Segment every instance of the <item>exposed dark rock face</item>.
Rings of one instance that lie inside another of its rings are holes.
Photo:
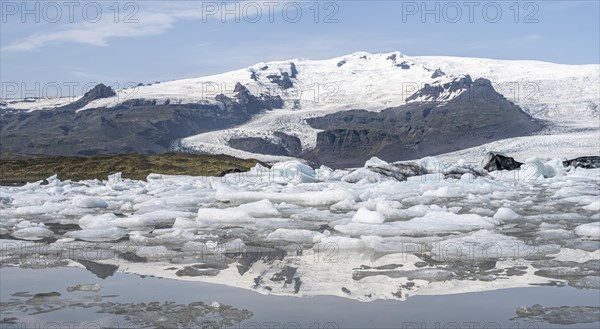
[[[374,155],[388,162],[418,158],[444,153],[475,146],[501,139],[529,134],[540,129],[542,125],[534,120],[517,106],[496,92],[488,80],[480,79],[470,83],[470,77],[467,76],[450,84],[449,89],[463,87],[464,91],[457,97],[445,102],[415,102],[377,112],[371,112],[364,110],[353,110],[343,111],[318,118],[313,118],[306,120],[312,127],[324,130],[317,135],[317,146],[301,155],[306,159],[336,168],[359,166]]]
[[[89,102],[98,99],[116,96],[116,94],[112,88],[104,85],[105,84],[99,84],[92,89],[86,93],[84,95],[82,99],[86,102]]]
[[[285,156],[289,155],[287,149],[283,145],[277,144],[265,139],[257,137],[245,137],[241,138],[233,138],[228,141],[229,146],[233,147],[233,148],[253,153],[272,155],[276,155]]]
[[[394,66],[396,67],[400,67],[402,69],[410,69],[412,65],[412,63],[408,61],[403,61],[399,63],[397,63],[397,59],[398,61],[401,57],[400,58],[395,54],[390,54],[386,59],[386,60],[390,60],[392,61]]]
[[[290,79],[290,75],[286,72],[282,72],[281,75],[268,75],[267,77],[271,83],[275,83],[276,84],[284,90],[293,87],[293,83]]]
[[[508,156],[504,154],[496,152],[488,152],[482,161],[482,167],[489,172],[491,171],[504,170],[515,170],[520,168],[523,163],[519,162]]]
[[[218,95],[216,99],[233,107],[236,107],[239,111],[241,105],[248,113],[255,114],[265,109],[274,109],[283,107],[283,101],[280,96],[263,96],[258,98],[251,94],[248,89],[238,82],[234,88],[234,92],[237,93],[234,100],[222,95]]]
[[[294,62],[290,62],[290,78],[296,78],[296,77],[298,73],[297,69]]]
[[[346,65],[346,61],[342,60],[343,61],[339,61],[337,64],[337,67],[340,67],[344,65],[345,63]]]
[[[445,73],[439,68],[435,70],[431,77],[433,79],[443,76],[445,76]]]
[[[93,100],[111,97],[115,97],[117,95],[115,91],[110,87],[106,86],[103,84],[99,84],[86,93],[85,93],[83,97],[74,102],[63,107],[65,109],[78,109],[83,107]]]
[[[398,64],[396,64],[396,66],[406,70],[406,69],[410,69],[411,65],[409,62],[405,61],[402,62]]]
[[[283,102],[279,96],[272,97],[268,96],[255,97],[239,83],[234,90],[238,93],[232,98],[220,94],[214,98],[224,106],[201,104],[159,104],[154,100],[131,99],[111,108],[98,108],[75,112],[83,106],[79,101],[57,109],[28,112],[5,112],[0,115],[0,149],[3,154],[9,153],[53,155],[84,155],[134,153],[154,154],[168,151],[171,145],[178,139],[199,133],[228,128],[244,123],[261,111],[283,107]],[[96,87],[82,98],[87,101],[96,97],[110,95],[108,87]]]
[[[263,138],[255,137],[251,137],[233,138],[228,141],[228,145],[236,149],[259,154],[286,156],[295,156],[301,153],[302,149],[302,145],[299,138],[280,132],[272,133],[282,141],[277,143]]]
[[[287,150],[289,155],[294,156],[300,154],[302,151],[302,144],[299,138],[294,136],[289,135],[282,132],[274,132],[273,135],[281,139],[282,143]]]
[[[472,78],[468,75],[461,78],[457,78],[450,82],[440,85],[438,84],[434,85],[426,84],[423,88],[407,98],[406,101],[429,101],[444,100],[443,94],[447,96],[459,92],[464,91],[473,86]],[[478,84],[485,84],[487,80],[482,79],[478,79]],[[493,90],[491,84],[488,86],[484,88]],[[481,97],[489,97],[485,94],[482,94]],[[494,94],[489,96],[495,96]]]
[[[579,157],[571,160],[563,161],[563,165],[566,167],[572,166],[576,168],[578,168],[578,167],[587,169],[600,168],[600,156],[586,156],[584,157]]]

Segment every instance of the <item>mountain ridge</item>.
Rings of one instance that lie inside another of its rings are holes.
[[[451,101],[462,94],[470,82],[485,78],[496,93],[520,107],[539,122],[547,121],[551,127],[570,121],[589,125],[589,118],[597,118],[599,103],[595,93],[598,86],[593,84],[599,65],[566,65],[527,61],[508,61],[446,57],[410,57],[398,52],[375,54],[357,52],[349,55],[318,61],[299,59],[261,63],[242,69],[206,77],[180,80],[117,90],[106,97],[82,97],[66,104],[59,102],[46,113],[66,108],[74,109],[76,115],[93,117],[106,127],[117,126],[126,113],[113,113],[127,108],[147,106],[147,113],[139,114],[142,118],[150,116],[150,112],[180,113],[174,109],[187,109],[191,114],[198,110],[212,112],[209,116],[218,121],[227,103],[234,99],[242,106],[257,108],[256,102],[267,99],[277,106],[259,106],[260,110],[241,111],[242,118],[234,119],[232,113],[228,124],[215,124],[211,128],[206,121],[201,130],[198,123],[184,129],[178,129],[170,120],[182,124],[193,119],[185,115],[168,119],[162,123],[149,121],[148,126],[135,133],[137,142],[121,142],[124,146],[143,144],[144,140],[159,141],[159,147],[130,150],[123,148],[119,151],[155,152],[182,151],[198,153],[225,154],[246,158],[258,157],[267,161],[308,154],[322,142],[322,130],[307,123],[315,118],[360,109],[375,113],[413,103]],[[7,122],[7,117],[32,116],[43,122],[55,114],[34,114],[35,110],[45,109],[43,103],[10,101],[0,104],[2,120],[2,151],[6,153],[20,153],[19,147],[11,148],[15,135],[22,134],[23,123]],[[52,149],[43,150],[47,143],[34,143],[31,153],[52,153]],[[67,124],[58,124],[53,128],[68,135],[77,129]],[[110,145],[84,154],[96,154],[113,151]],[[60,141],[68,150],[70,141],[64,138]],[[29,145],[30,141],[21,138],[17,143]],[[104,136],[103,143],[110,143],[109,136]],[[126,130],[124,125],[111,134]],[[40,129],[32,129],[30,133],[40,134]],[[271,144],[260,145],[261,139]],[[527,133],[537,130],[526,128]]]

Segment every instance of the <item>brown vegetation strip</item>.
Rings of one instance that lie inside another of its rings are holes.
[[[118,172],[122,172],[122,177],[127,178],[143,180],[151,173],[156,173],[172,175],[218,176],[230,172],[248,170],[260,162],[252,159],[246,160],[224,155],[199,155],[179,153],[167,153],[155,155],[141,155],[137,154],[98,156],[72,157],[41,157],[12,160],[0,160],[0,182],[7,184],[16,184],[42,180],[57,173],[59,179],[64,180],[70,179],[75,181],[90,179],[106,180],[108,175]]]

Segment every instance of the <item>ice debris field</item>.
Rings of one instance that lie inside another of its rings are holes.
[[[230,285],[269,294],[298,296],[335,295],[365,301],[380,299],[404,299],[416,295],[446,294],[538,285],[568,285],[579,288],[600,289],[600,169],[565,167],[560,160],[543,161],[531,158],[519,170],[487,172],[479,165],[467,166],[462,160],[452,165],[430,157],[403,166],[372,158],[363,167],[351,170],[314,169],[299,162],[276,163],[271,169],[258,165],[250,171],[218,177],[171,176],[152,174],[144,181],[124,179],[118,172],[106,180],[62,181],[55,177],[22,186],[0,186],[0,258],[2,265],[41,268],[64,266],[84,266],[100,277],[112,275],[116,271]]]

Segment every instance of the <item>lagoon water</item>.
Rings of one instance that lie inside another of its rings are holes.
[[[419,328],[598,328],[598,322],[569,324],[553,323],[569,317],[562,314],[551,320],[533,317],[519,318],[516,312],[517,307],[541,304],[545,307],[576,306],[600,307],[600,295],[598,290],[577,289],[569,287],[541,286],[526,288],[503,289],[485,292],[431,296],[415,296],[404,301],[395,300],[364,302],[333,296],[318,296],[306,298],[266,295],[244,289],[202,282],[191,282],[121,273],[102,279],[81,268],[68,267],[39,269],[24,269],[16,267],[1,267],[1,282],[2,328],[90,328],[113,327],[125,328],[189,326],[212,328]],[[91,287],[97,288],[81,292],[75,288],[79,283],[81,290]],[[587,313],[587,317],[598,317],[598,313]]]

